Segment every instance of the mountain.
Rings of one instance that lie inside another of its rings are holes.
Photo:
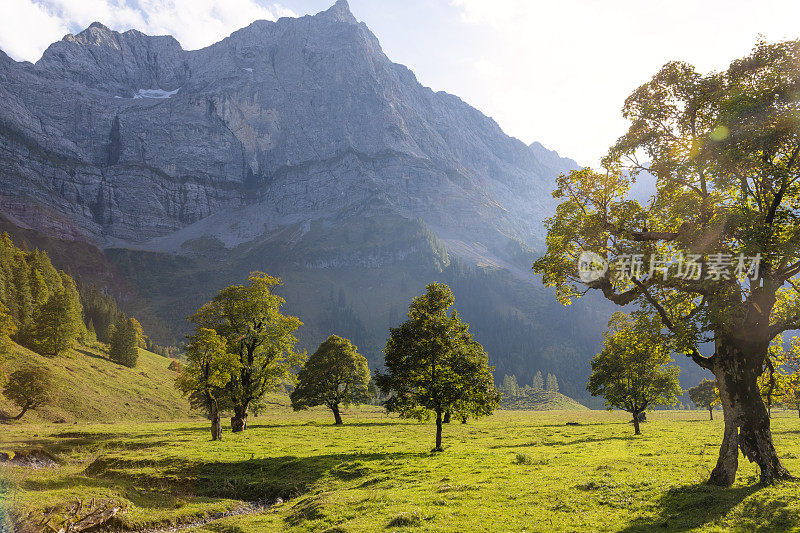
[[[287,309],[303,318],[302,344],[309,349],[331,332],[351,336],[376,365],[388,326],[401,320],[410,299],[432,280],[448,281],[455,289],[458,307],[488,350],[499,372],[516,373],[522,382],[538,370],[557,374],[566,394],[582,394],[589,356],[595,352],[606,312],[594,299],[564,310],[529,271],[533,257],[543,246],[543,219],[555,209],[551,191],[557,175],[578,165],[537,144],[529,146],[509,136],[493,121],[457,97],[422,86],[410,70],[389,60],[366,25],[357,21],[344,0],[332,7],[314,16],[255,22],[205,49],[187,52],[170,36],[149,36],[135,30],[119,33],[97,23],[50,46],[36,64],[15,62],[0,51],[0,213],[14,234],[38,234],[59,245],[62,269],[85,263],[85,254],[103,256],[92,264],[106,267],[85,276],[122,298],[162,342],[178,342],[185,330],[184,317],[226,284],[241,282],[249,270],[264,270],[283,278]]]

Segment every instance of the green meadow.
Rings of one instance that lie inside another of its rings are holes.
[[[225,432],[223,442],[211,442],[207,422],[196,420],[126,424],[16,424],[3,426],[0,452],[22,454],[44,450],[60,465],[37,469],[6,464],[0,468],[5,509],[31,525],[80,501],[114,502],[124,508],[113,527],[125,530],[160,530],[239,509],[247,514],[210,521],[191,530],[230,533],[263,531],[330,532],[406,531],[643,531],[800,531],[800,482],[759,487],[757,468],[742,459],[737,483],[729,489],[704,484],[714,465],[722,432],[722,420],[709,421],[707,411],[658,411],[649,414],[641,436],[634,436],[626,414],[600,411],[500,411],[488,418],[444,426],[444,452],[432,453],[434,424],[401,420],[373,406],[345,411],[345,426],[333,427],[330,413],[322,410],[294,413],[284,404],[259,415],[244,434]],[[782,460],[791,471],[800,474],[800,422],[796,412],[778,411],[773,420],[775,442]],[[284,500],[258,513],[245,510],[247,502]]]

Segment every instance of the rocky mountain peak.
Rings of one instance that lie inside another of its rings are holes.
[[[338,0],[333,6],[323,13],[338,22],[343,22],[356,24],[357,21],[351,11],[347,0]]]

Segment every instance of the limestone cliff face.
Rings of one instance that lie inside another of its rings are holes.
[[[387,59],[374,35],[350,13],[346,0],[317,15],[274,22],[258,21],[205,49],[185,52],[174,38],[148,36],[134,30],[119,34],[97,23],[50,46],[36,64],[14,62],[0,51],[0,209],[16,223],[102,244],[173,250],[194,239],[211,236],[229,247],[277,235],[286,228],[316,220],[331,227],[351,219],[388,215],[422,221],[455,250],[473,249],[476,242],[489,255],[502,251],[510,239],[535,246],[541,236],[541,221],[552,209],[551,191],[556,174],[575,163],[505,135],[496,123],[454,96],[424,88],[410,70]]]

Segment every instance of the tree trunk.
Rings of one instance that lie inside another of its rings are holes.
[[[331,409],[334,415],[335,421],[335,425],[342,425],[343,423],[340,412],[338,404],[331,404]]]
[[[436,416],[436,426],[437,430],[436,437],[436,445],[434,451],[442,451],[442,426],[443,420],[441,411],[437,411]]]
[[[760,483],[770,484],[779,479],[791,479],[789,472],[783,467],[773,445],[770,427],[770,418],[759,391],[757,380],[762,371],[763,358],[767,354],[764,346],[762,356],[756,351],[747,354],[732,344],[726,346],[718,340],[716,353],[713,359],[712,370],[717,379],[723,411],[725,426],[723,439],[718,460],[709,480],[710,484],[729,486],[733,484],[738,466],[738,450],[740,449],[745,457],[760,467]]]
[[[446,411],[444,415],[443,423],[448,424],[446,423],[450,423],[451,419],[451,413],[450,411]]]
[[[11,420],[20,420],[29,409],[30,407],[30,403],[26,403],[19,414],[13,417],[11,417]]]
[[[236,433],[243,431],[247,428],[248,405],[238,405],[234,407],[234,415],[231,419],[231,424],[232,432]]]
[[[712,422],[713,420],[713,407],[709,407],[710,419]]]
[[[634,411],[633,416],[633,421],[635,433],[635,435],[639,435],[641,434],[640,429],[640,422],[639,413]]]
[[[211,429],[212,441],[222,440],[222,426],[220,414],[218,408],[217,402],[211,402],[211,411],[210,415],[211,421]]]

